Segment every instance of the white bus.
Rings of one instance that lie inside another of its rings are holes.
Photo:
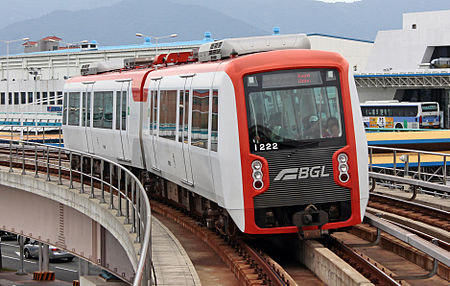
[[[406,128],[410,129],[429,128],[440,128],[440,119],[439,106],[437,102],[400,102],[396,100],[389,101],[368,101],[362,104],[361,107],[365,128],[394,128],[399,129]]]

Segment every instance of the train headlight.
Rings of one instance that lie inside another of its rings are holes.
[[[264,186],[263,179],[263,174],[262,169],[263,165],[261,161],[259,160],[254,160],[251,165],[252,169],[253,184],[253,188],[257,190],[261,190]]]
[[[344,153],[340,153],[337,158],[339,165],[338,167],[339,175],[338,177],[341,182],[344,183],[348,182],[350,178],[349,173],[348,175],[349,170],[348,161],[348,156]]]
[[[258,160],[256,160],[252,162],[252,169],[255,170],[261,170],[262,168],[262,162]]]
[[[339,171],[342,173],[347,173],[348,171],[348,165],[346,164],[340,164],[339,167]]]
[[[342,153],[338,155],[338,162],[341,164],[346,164],[348,160],[348,156],[344,153]]]
[[[261,171],[254,171],[253,174],[253,178],[256,180],[262,180],[263,175]]]

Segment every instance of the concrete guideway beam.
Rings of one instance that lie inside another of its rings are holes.
[[[89,194],[80,194],[77,189],[70,189],[64,185],[58,185],[56,181],[46,181],[44,176],[36,179],[33,174],[27,175],[22,175],[18,172],[9,172],[9,168],[1,167],[0,172],[0,217],[0,229],[23,234],[68,250],[85,259],[105,268],[128,281],[133,281],[134,272],[138,265],[140,244],[136,242],[136,233],[130,233],[132,227],[124,224],[124,218],[116,216],[116,210],[109,209],[107,204],[100,204],[99,200],[89,198]]]

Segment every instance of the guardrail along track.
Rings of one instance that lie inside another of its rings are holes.
[[[338,233],[332,234],[365,255],[375,260],[381,265],[394,271],[397,275],[392,275],[393,279],[406,280],[413,285],[448,285],[450,278],[450,254],[448,251],[448,243],[442,242],[435,239],[425,234],[419,233],[415,234],[407,230],[400,224],[395,225],[391,222],[385,219],[379,218],[371,214],[366,214],[365,224],[358,225],[349,230],[349,233]],[[362,242],[360,238],[371,242]]]
[[[24,141],[11,140],[5,145],[5,138],[0,145],[0,165],[8,166],[11,173],[20,170],[22,175],[33,173],[35,177],[44,176],[47,181],[55,181],[60,185],[68,185],[69,189],[74,189],[74,182],[79,182],[79,192],[90,194],[90,198],[99,198],[101,203],[108,203],[111,209],[117,210],[117,216],[125,217],[125,224],[131,224],[131,232],[136,234],[136,243],[141,243],[140,252],[136,253],[138,264],[133,277],[129,277],[129,282],[137,286],[150,280],[151,262],[150,230],[151,226],[151,214],[150,205],[144,188],[139,180],[131,171],[112,161],[90,154],[74,150]],[[80,168],[74,169],[70,167],[75,165]],[[115,273],[118,277],[122,277],[120,273]],[[107,269],[113,274],[114,270]]]

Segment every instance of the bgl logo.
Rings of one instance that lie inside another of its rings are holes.
[[[285,169],[281,170],[275,178],[274,181],[297,180],[311,178],[327,177],[331,174],[326,174],[325,171],[325,165],[321,166],[306,167],[298,168],[293,168]]]

